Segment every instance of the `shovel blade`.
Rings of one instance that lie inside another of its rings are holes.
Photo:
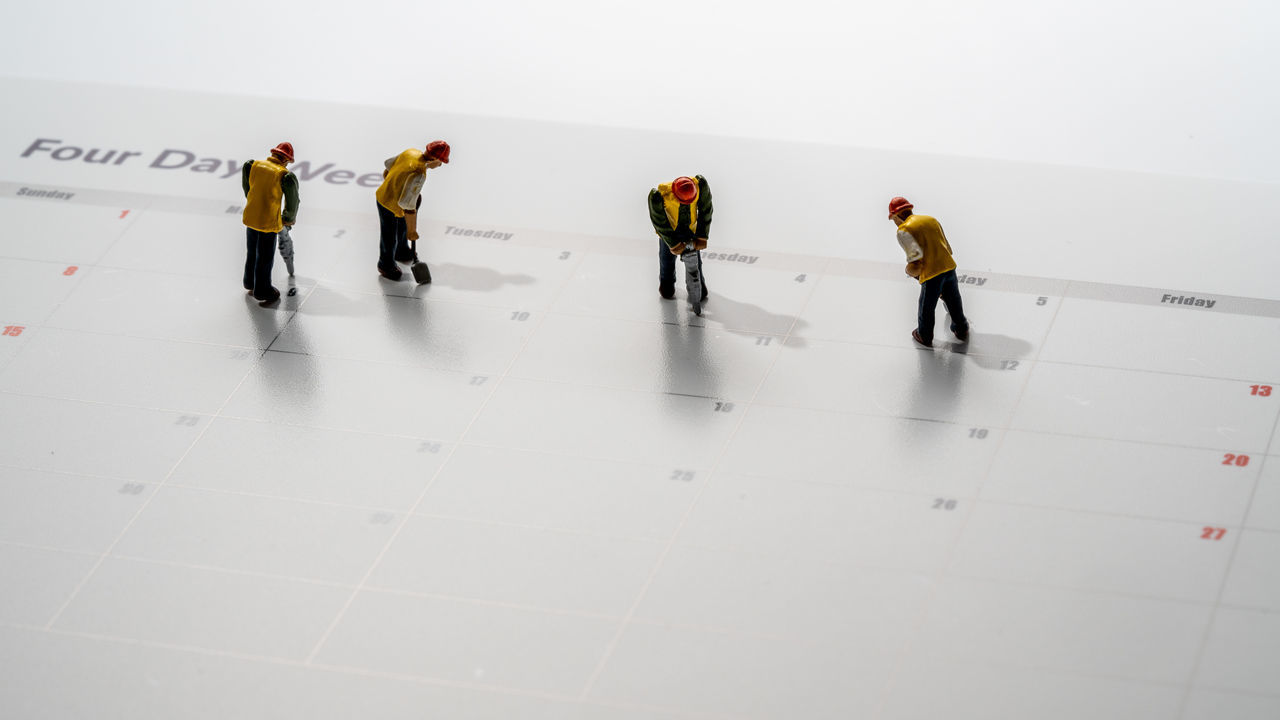
[[[418,285],[429,284],[432,280],[431,275],[427,264],[419,261],[411,265],[411,271],[416,282]]]

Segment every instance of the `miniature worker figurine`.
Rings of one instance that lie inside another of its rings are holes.
[[[903,197],[895,197],[889,203],[889,217],[897,227],[897,238],[907,257],[906,274],[919,280],[920,288],[918,312],[918,326],[910,335],[922,347],[932,347],[936,304],[940,297],[951,319],[950,329],[961,342],[969,342],[969,324],[964,314],[955,271],[956,266],[949,243],[938,221],[932,217],[912,214],[913,205]]]
[[[437,140],[429,143],[424,150],[410,148],[385,161],[384,179],[376,192],[377,204],[380,221],[380,252],[377,267],[381,276],[394,281],[400,280],[402,273],[396,262],[411,263],[415,257],[407,241],[418,239],[417,224],[417,210],[421,203],[421,193],[427,170],[437,168],[449,162],[450,146],[444,141]]]
[[[242,168],[242,185],[246,200],[243,216],[247,238],[247,248],[243,285],[263,307],[279,301],[280,293],[271,283],[277,235],[283,228],[294,225],[299,205],[298,181],[295,175],[286,168],[294,159],[294,151],[290,142],[282,142],[270,151],[270,155],[266,160],[245,162]]]
[[[683,176],[650,190],[648,199],[651,222],[659,237],[658,253],[659,261],[659,294],[666,299],[673,299],[675,292],[675,259],[687,250],[697,252],[697,268],[701,276],[701,250],[706,248],[713,211],[712,197],[706,179],[699,174],[692,178]],[[695,305],[707,299],[708,293],[704,276],[702,276],[701,298],[688,298]]]

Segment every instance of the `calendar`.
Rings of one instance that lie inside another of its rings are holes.
[[[0,716],[15,718],[754,718],[1270,719],[1280,716],[1280,304],[1263,269],[1274,248],[1226,276],[1198,261],[1199,245],[1175,257],[1116,222],[1037,248],[1000,229],[985,250],[974,217],[907,195],[949,230],[972,336],[966,345],[950,336],[941,306],[932,350],[912,344],[917,296],[881,207],[901,185],[822,217],[775,218],[769,184],[707,172],[719,210],[702,266],[710,296],[697,317],[683,292],[662,300],[643,196],[666,170],[623,163],[595,174],[565,167],[545,186],[525,166],[518,205],[501,158],[453,140],[492,131],[513,149],[532,136],[580,137],[604,166],[650,141],[641,133],[441,117],[456,157],[426,182],[419,252],[435,279],[429,286],[379,278],[373,191],[382,162],[410,140],[374,152],[354,140],[322,159],[319,130],[294,140],[304,169],[293,278],[276,262],[280,303],[263,309],[239,287],[245,248],[238,166],[286,137],[251,135],[265,100],[177,97],[175,114],[226,111],[230,151],[213,134],[183,140],[170,128],[130,128],[109,100],[126,92],[130,104],[170,100],[157,91],[98,88],[86,93],[100,127],[51,110],[7,131],[0,196]],[[1267,196],[1269,187],[1100,173],[1090,187],[1128,187],[1133,203],[1156,208],[1178,197]],[[851,166],[796,147],[820,201]],[[709,164],[732,168],[742,141],[664,137],[662,147],[708,148]],[[943,177],[962,161],[874,155],[881,168],[935,165]],[[1045,167],[995,173],[1061,183],[1085,170]],[[370,108],[333,108],[328,127],[386,117]],[[87,96],[84,88],[53,86],[55,108]],[[1180,227],[1197,233],[1218,221],[1189,213]],[[409,117],[383,127],[389,137],[409,137]],[[1229,231],[1221,252],[1249,254]],[[1066,262],[1064,248],[1105,254]],[[576,187],[598,203],[573,203]]]

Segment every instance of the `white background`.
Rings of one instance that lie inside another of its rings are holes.
[[[74,3],[7,7],[0,32],[0,189],[57,188],[76,193],[71,201],[0,196],[0,425],[0,717],[273,718],[645,718],[1256,720],[1280,718],[1280,471],[1280,395],[1255,394],[1280,365],[1280,318],[1156,305],[1163,291],[1280,298],[1275,203],[1274,9],[1061,3],[886,3],[873,6],[533,3],[529,6]],[[304,160],[375,173],[384,157],[437,135],[454,143],[455,161],[429,178],[423,248],[436,277],[428,287],[375,274],[377,226],[371,189],[304,179],[295,294],[265,311],[240,291],[239,163],[290,137]],[[759,253],[759,264],[708,260],[712,297],[702,319],[654,292],[654,241],[642,201],[651,184],[691,170],[711,177],[717,200],[713,250]],[[884,206],[897,193],[944,221],[964,271],[1002,273],[963,290],[975,337],[959,349],[939,326],[935,353],[912,346],[917,287],[889,265],[828,258],[902,262]],[[85,148],[190,149],[230,167],[219,174],[20,156],[36,137]],[[1112,293],[1022,277],[1026,274],[1164,288]],[[517,230],[511,242],[443,233],[447,225]]]
[[[86,147],[129,147],[152,155],[172,146],[239,163],[288,138],[302,159],[376,173],[383,158],[440,136],[454,144],[454,163],[432,178],[426,214],[445,222],[640,238],[651,237],[642,203],[648,187],[679,174],[706,174],[716,195],[715,247],[896,262],[901,258],[884,210],[890,196],[905,195],[946,227],[962,269],[1126,284],[1172,291],[1280,298],[1272,273],[1280,263],[1280,232],[1258,217],[1280,199],[1280,107],[1273,77],[1280,12],[1273,3],[1230,1],[1210,7],[1148,2],[1073,2],[718,3],[702,2],[378,3],[226,2],[213,6],[128,0],[111,4],[22,4],[0,30],[0,70],[26,83],[8,94],[19,111],[0,116],[0,172],[11,181],[238,199],[238,183],[211,175],[73,164],[18,156],[38,136]],[[367,188],[303,183],[306,208],[371,209]],[[111,87],[153,88],[160,93],[115,92]],[[41,85],[43,80],[78,81],[89,85]]]
[[[1215,3],[1144,0],[1014,0],[855,2],[790,1],[785,3],[681,1],[619,2],[587,0],[356,3],[228,0],[214,4],[128,0],[106,3],[11,3],[0,26],[0,69],[14,75],[395,106],[441,111],[840,144],[1274,182],[1280,181],[1280,111],[1275,80],[1280,5],[1262,0],[1221,0]]]

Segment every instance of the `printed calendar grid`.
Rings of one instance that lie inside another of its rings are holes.
[[[499,246],[567,250],[573,258],[559,288],[542,306],[511,306],[500,308],[479,305],[456,298],[397,297],[393,293],[383,302],[420,303],[430,305],[478,307],[494,313],[528,313],[529,327],[523,329],[518,348],[498,373],[467,373],[464,362],[450,369],[369,359],[340,358],[332,355],[314,354],[320,365],[380,365],[394,368],[405,378],[424,372],[470,383],[483,376],[480,400],[475,401],[466,426],[452,436],[422,436],[414,433],[397,434],[375,429],[300,423],[265,415],[253,407],[245,414],[226,413],[246,383],[256,382],[260,364],[268,355],[291,355],[303,360],[314,357],[301,348],[282,351],[271,346],[299,324],[300,313],[317,297],[316,293],[329,287],[325,280],[306,280],[306,271],[300,269],[299,294],[272,312],[271,322],[259,327],[261,339],[270,339],[256,359],[253,355],[260,347],[247,344],[217,342],[215,339],[164,338],[144,333],[118,334],[107,330],[90,330],[83,327],[59,327],[56,322],[31,322],[18,335],[6,338],[18,341],[17,349],[0,355],[0,381],[21,360],[25,350],[45,333],[63,333],[73,342],[77,335],[99,334],[106,337],[122,337],[130,341],[152,341],[168,345],[195,345],[207,348],[250,350],[246,356],[235,358],[243,369],[238,383],[211,413],[93,400],[55,397],[2,387],[6,414],[19,412],[19,407],[29,404],[63,407],[62,413],[72,413],[87,407],[100,414],[95,422],[109,422],[113,412],[123,408],[136,417],[163,412],[166,416],[175,416],[176,426],[190,429],[170,454],[178,454],[158,480],[131,477],[129,473],[86,475],[84,468],[75,469],[6,463],[6,466],[31,477],[53,476],[66,481],[126,481],[125,487],[138,486],[137,497],[143,498],[133,517],[102,552],[64,550],[4,538],[1,546],[94,559],[95,562],[47,623],[5,623],[11,629],[41,628],[43,632],[78,638],[112,638],[159,648],[174,648],[232,658],[297,666],[300,663],[271,654],[209,648],[194,644],[168,642],[154,638],[140,638],[93,632],[89,625],[79,629],[56,627],[67,609],[74,606],[84,587],[92,585],[99,567],[125,567],[127,564],[169,566],[224,575],[287,581],[288,583],[330,588],[347,598],[345,607],[328,623],[328,629],[300,662],[303,667],[328,667],[381,676],[499,693],[510,693],[520,697],[537,697],[555,701],[585,703],[591,706],[705,716],[752,716],[748,707],[725,713],[720,708],[692,707],[699,704],[691,700],[669,705],[632,698],[633,690],[613,677],[613,682],[604,682],[605,694],[595,692],[619,645],[631,640],[633,627],[726,634],[766,642],[817,643],[813,638],[773,633],[754,634],[742,628],[686,624],[649,617],[642,613],[651,587],[661,579],[673,552],[735,553],[750,557],[759,553],[758,548],[734,548],[719,541],[708,545],[681,539],[690,519],[699,519],[700,504],[711,490],[722,489],[725,483],[738,477],[749,477],[787,487],[796,484],[837,489],[850,497],[869,492],[925,502],[944,501],[939,512],[961,509],[959,522],[943,539],[941,549],[947,555],[930,567],[909,567],[900,571],[910,576],[924,574],[933,577],[931,594],[944,590],[943,585],[980,582],[992,586],[1004,583],[1038,591],[1057,589],[1069,594],[1101,598],[1127,597],[1210,610],[1196,655],[1193,676],[1186,681],[1075,670],[1060,663],[1037,664],[976,658],[977,662],[1017,670],[1034,667],[1039,672],[1073,675],[1094,680],[1110,678],[1130,684],[1176,687],[1182,697],[1178,705],[1180,717],[1194,704],[1194,694],[1206,686],[1196,684],[1196,677],[1203,675],[1202,661],[1214,639],[1212,635],[1217,608],[1262,609],[1245,603],[1242,606],[1224,602],[1242,532],[1276,534],[1275,519],[1270,526],[1247,526],[1247,515],[1267,469],[1277,430],[1276,416],[1279,414],[1271,403],[1271,412],[1259,411],[1258,416],[1270,420],[1269,430],[1261,430],[1244,446],[1206,443],[1194,446],[1178,441],[1164,443],[1143,438],[1107,438],[1088,434],[1078,435],[1042,428],[1019,427],[1017,421],[1020,406],[1034,374],[1041,366],[1104,371],[1113,377],[1127,373],[1213,383],[1248,393],[1251,388],[1271,387],[1274,379],[1268,377],[1245,377],[1237,373],[1195,374],[1189,372],[1165,372],[1045,360],[1040,357],[1052,332],[1054,319],[1069,299],[1141,305],[1152,303],[1151,294],[1156,290],[1037,278],[1000,277],[998,274],[982,273],[991,288],[965,287],[967,301],[993,291],[1033,302],[1042,295],[1053,314],[1044,326],[1040,340],[1032,346],[1033,358],[1008,358],[1009,361],[1026,363],[1015,396],[1004,409],[1004,417],[999,422],[976,423],[963,419],[954,421],[930,416],[938,414],[929,409],[918,417],[846,409],[816,408],[802,404],[778,403],[760,399],[761,391],[767,389],[772,375],[788,352],[794,358],[799,349],[836,348],[837,354],[857,345],[858,353],[868,346],[877,358],[917,361],[918,358],[942,359],[943,362],[976,363],[985,356],[980,352],[965,355],[960,347],[949,353],[946,349],[932,354],[914,350],[905,344],[895,347],[891,343],[874,344],[793,333],[815,295],[829,278],[889,280],[911,287],[898,278],[897,265],[831,259],[760,255],[751,272],[771,271],[780,274],[804,271],[807,282],[798,308],[784,334],[715,326],[715,314],[699,323],[687,314],[681,300],[662,308],[667,315],[645,323],[637,320],[619,320],[658,328],[679,342],[688,342],[690,333],[772,339],[771,358],[758,378],[753,391],[745,396],[699,395],[697,392],[656,391],[637,383],[627,386],[584,383],[510,374],[521,362],[526,350],[549,319],[567,317],[572,321],[577,316],[555,308],[557,299],[574,280],[573,272],[589,259],[609,255],[635,259],[636,264],[652,265],[651,253],[634,246],[651,244],[635,241],[567,237],[557,243],[560,238],[552,234],[514,232],[512,241]],[[1172,599],[1079,586],[955,574],[949,570],[974,513],[980,506],[1017,508],[1108,517],[1114,520],[1139,520],[1149,523],[1182,524],[1192,532],[1197,524],[1184,518],[1163,520],[1160,518],[983,498],[983,489],[995,468],[1007,437],[1033,435],[1146,446],[1202,450],[1207,457],[1216,452],[1232,456],[1225,464],[1253,478],[1249,500],[1238,509],[1240,519],[1233,524],[1218,520],[1230,555],[1222,570],[1215,597],[1211,600]],[[560,386],[554,389],[581,391],[587,397],[642,398],[657,392],[692,409],[696,402],[734,405],[725,415],[732,415],[719,438],[718,449],[707,458],[696,453],[688,453],[689,461],[681,460],[687,466],[674,472],[692,473],[689,489],[682,498],[671,500],[685,503],[674,528],[668,528],[669,534],[640,539],[624,536],[613,537],[596,531],[467,518],[454,515],[432,515],[421,507],[432,498],[432,490],[459,452],[469,455],[489,451],[623,465],[637,472],[650,469],[655,474],[672,472],[663,465],[619,457],[617,451],[598,455],[567,449],[511,448],[491,438],[502,438],[506,428],[481,426],[481,439],[473,441],[467,437],[501,387]],[[403,673],[384,669],[371,671],[357,667],[326,663],[322,657],[325,643],[335,630],[339,629],[348,608],[362,596],[395,596],[446,604],[473,604],[500,607],[513,612],[554,615],[616,624],[616,628],[603,632],[612,636],[608,650],[595,664],[585,687],[575,690],[568,683],[554,692],[543,692],[514,680],[511,684],[471,681],[420,673]],[[457,597],[445,594],[366,585],[403,531],[413,523],[447,521],[468,525],[508,528],[510,530],[574,536],[660,547],[657,558],[650,558],[641,574],[647,578],[625,612],[567,610],[476,597]],[[359,581],[322,580],[300,576],[230,567],[218,564],[201,564],[146,556],[145,544],[142,555],[117,554],[114,549],[128,538],[135,522],[147,516],[147,510],[163,490],[187,492],[191,497],[217,495],[252,498],[256,503],[306,506],[366,515],[373,511],[373,523],[395,528],[382,543],[380,552],[371,557]],[[991,442],[985,455],[985,471],[968,483],[970,490],[938,498],[924,489],[897,491],[875,486],[866,487],[817,477],[781,477],[773,470],[773,475],[754,475],[741,469],[725,469],[731,465],[735,439],[756,413],[775,410],[827,414],[841,418],[857,417],[858,422],[891,421],[961,432],[985,429]],[[329,432],[333,437],[360,436],[383,442],[389,440],[405,441],[415,447],[434,446],[426,455],[439,455],[408,509],[298,497],[290,494],[252,494],[243,490],[228,490],[172,482],[190,454],[197,450],[207,434],[232,423],[282,426],[299,432]],[[78,192],[84,202],[109,207],[133,205],[131,222],[146,217],[148,213],[168,212],[218,216],[227,213],[220,203],[112,194],[96,196],[89,192]],[[897,716],[890,713],[896,705],[894,690],[903,668],[917,665],[928,657],[916,657],[912,643],[926,630],[931,620],[931,601],[924,601],[901,649],[892,654],[893,678],[880,678],[885,684],[878,688],[865,690],[867,696],[875,696],[872,706],[881,717]],[[1268,321],[1280,316],[1280,302],[1211,296],[1220,306],[1207,311]],[[358,238],[368,234],[369,217],[315,211],[314,216],[335,227],[359,227]],[[77,266],[81,277],[50,314],[54,314],[83,287],[82,283],[99,271],[107,271],[113,268],[87,261]],[[728,274],[729,262],[708,261],[709,277],[713,284],[720,274]],[[832,560],[833,566],[885,572],[896,569],[873,564],[845,564]],[[107,256],[119,241],[128,237],[132,226],[125,224],[110,245],[101,250],[99,258]],[[30,260],[0,252],[11,263],[43,266],[52,264],[46,260]],[[1273,686],[1270,693],[1258,693],[1254,688],[1229,688],[1233,693],[1249,695],[1250,691],[1263,697],[1275,697]],[[370,297],[376,301],[375,292],[356,289],[343,290],[357,298]],[[428,238],[435,239],[443,231],[441,223],[433,223]],[[227,280],[207,281],[208,285],[223,288]],[[1172,312],[1206,312],[1206,310],[1177,308]],[[1240,466],[1234,458],[1246,456],[1251,460]],[[625,656],[618,661],[624,665],[635,660]],[[411,292],[409,284],[396,289]],[[981,315],[975,328],[981,334]],[[715,312],[715,296],[708,312]],[[123,272],[140,272],[129,268],[119,268]],[[956,501],[955,507],[946,507],[948,501]],[[900,313],[901,318],[911,318],[908,312]],[[583,321],[600,316],[580,316]],[[49,428],[60,427],[49,419]],[[999,362],[1001,355],[987,356]],[[485,245],[486,238],[472,241]],[[1255,396],[1259,402],[1268,402],[1265,398]],[[1260,591],[1274,593],[1268,586]],[[364,255],[371,249],[361,246]],[[979,371],[992,372],[978,365]],[[278,315],[287,315],[282,323]],[[485,430],[491,439],[483,439]],[[0,185],[0,190],[14,190]]]

